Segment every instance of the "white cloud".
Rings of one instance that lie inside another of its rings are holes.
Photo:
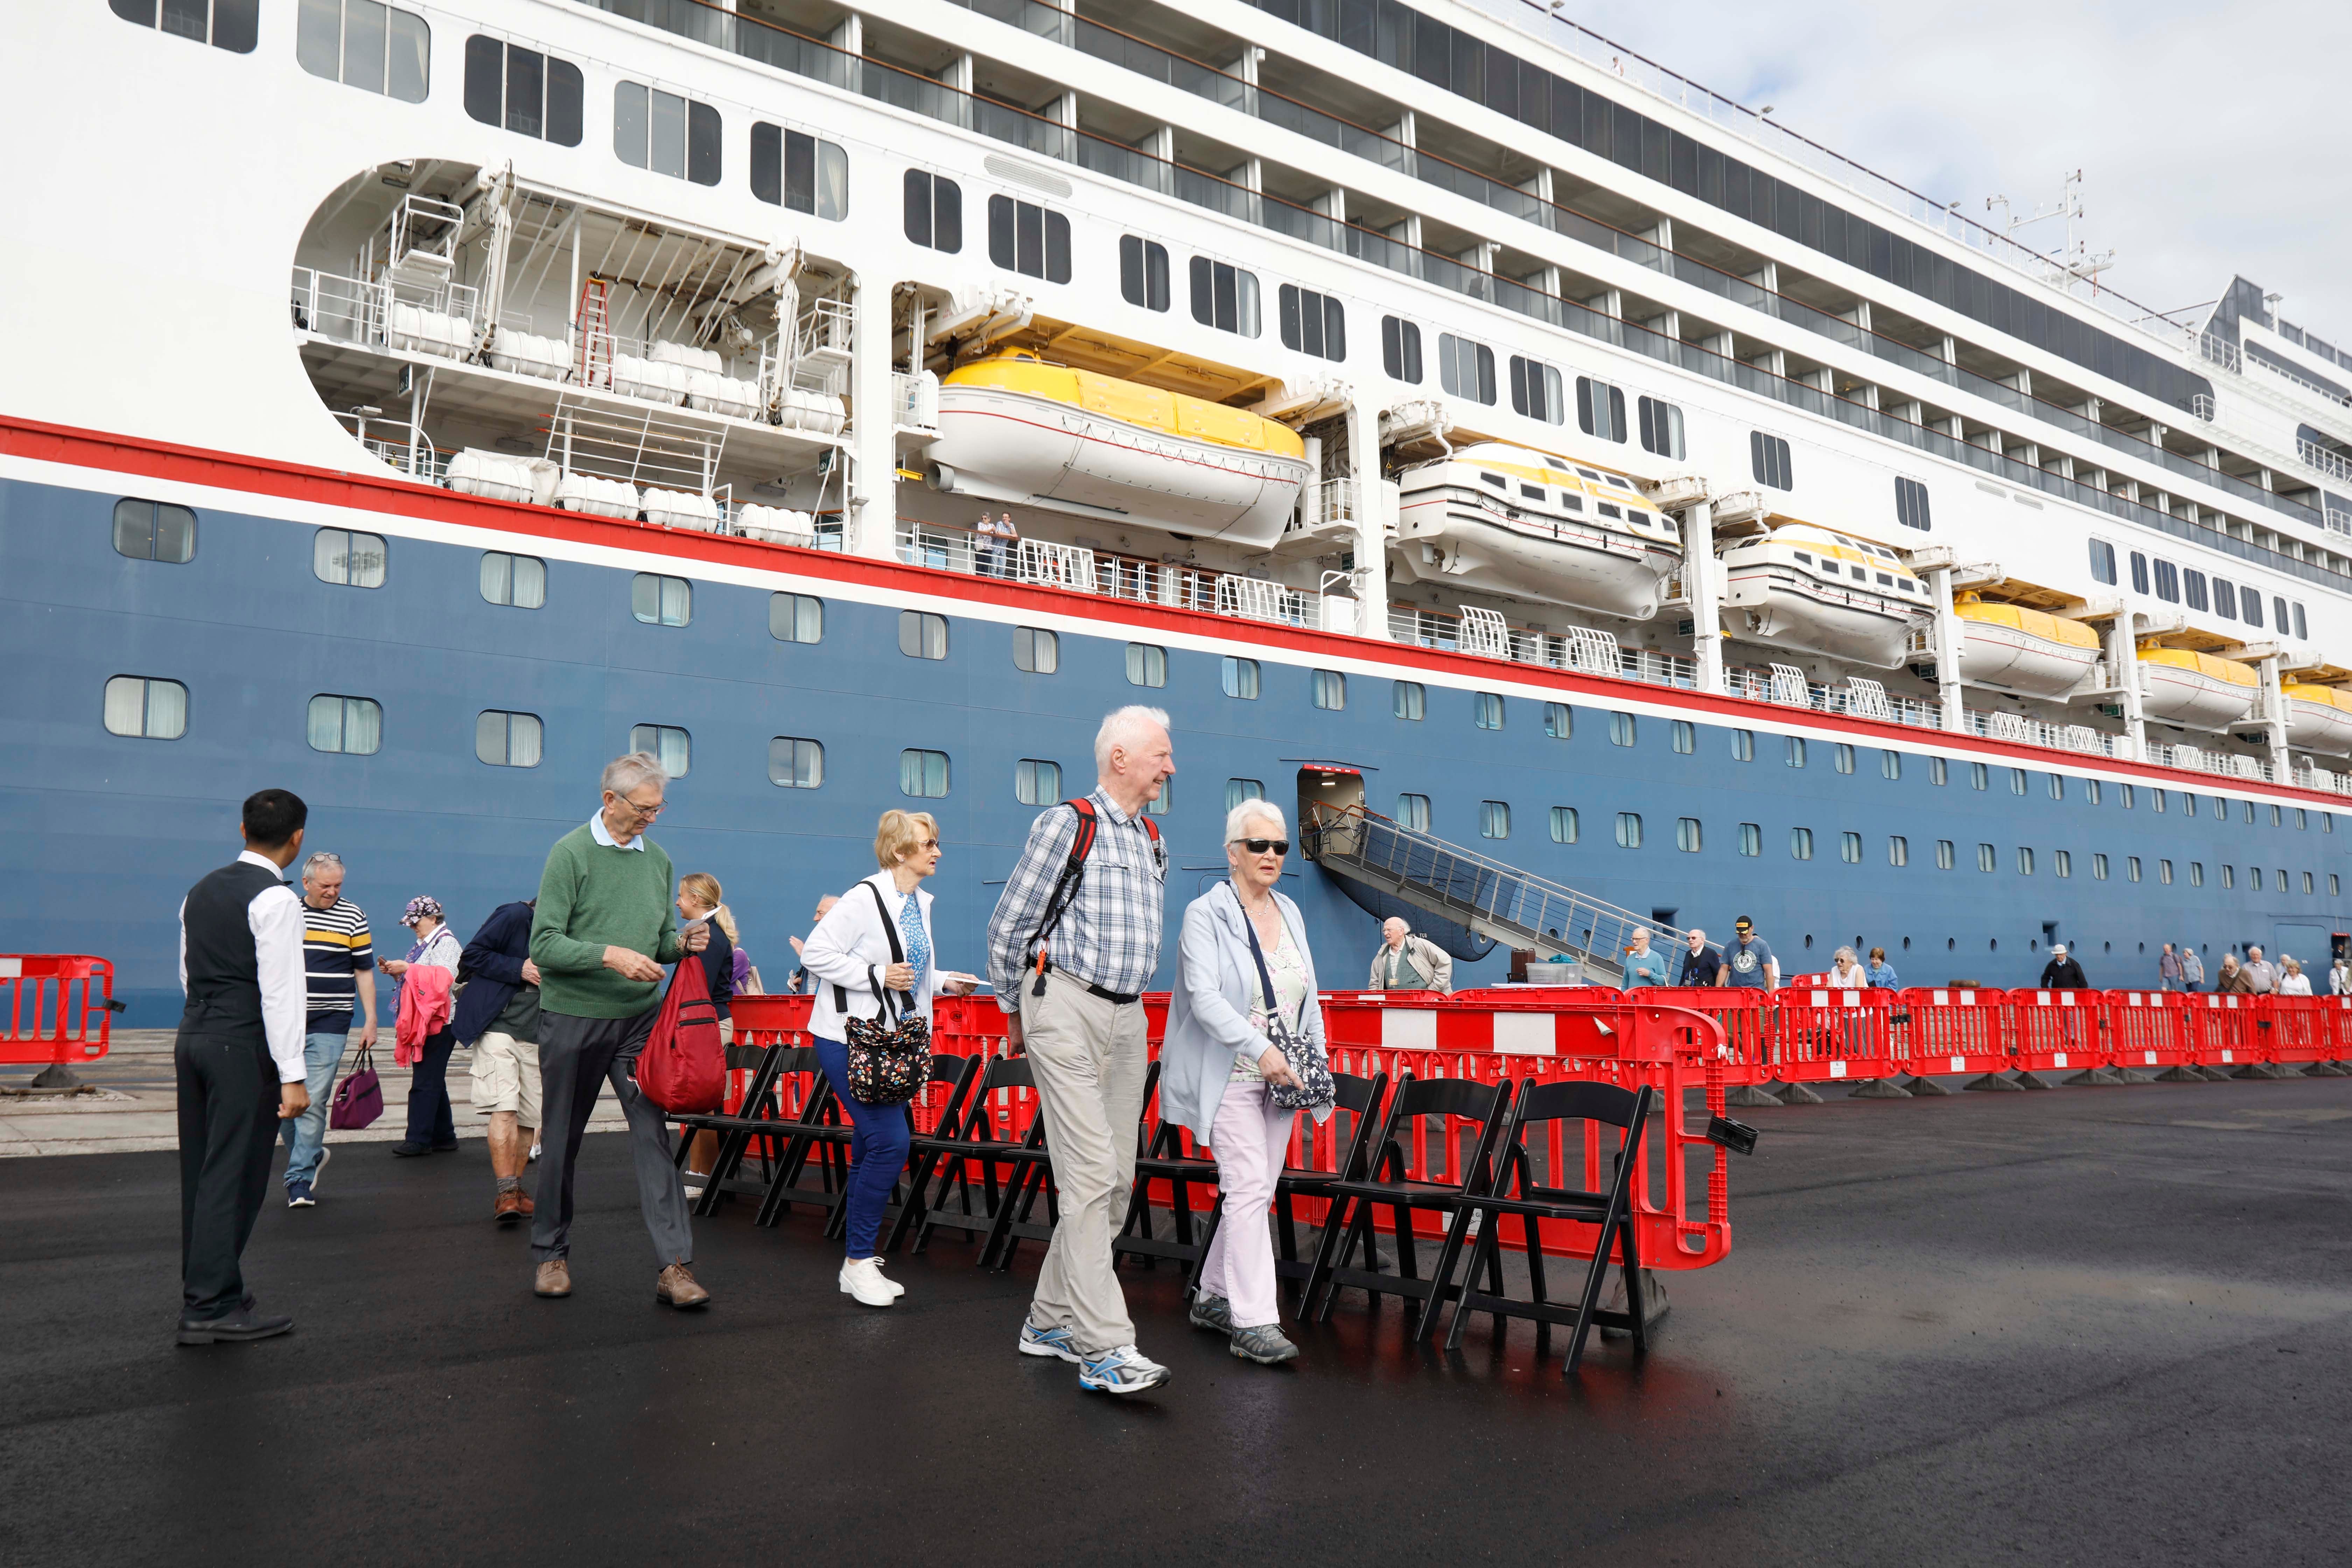
[[[1990,0],[1961,7],[1823,0],[1766,5],[1703,0],[1572,0],[1565,12],[1584,26],[1750,107],[1775,106],[1774,120],[1928,196],[1959,200],[1965,216],[1999,225],[1983,199],[2005,193],[2020,216],[2058,202],[2065,172],[2084,171],[2088,247],[2119,253],[2105,283],[2164,311],[2211,300],[2235,271],[2285,298],[2281,313],[2340,345],[2352,346],[2352,189],[2344,130],[2352,78],[2352,5],[2252,0],[2231,5]],[[2053,217],[2019,234],[2042,250],[2063,244],[2064,220]],[[1514,0],[1477,0],[1493,14],[1536,17]]]

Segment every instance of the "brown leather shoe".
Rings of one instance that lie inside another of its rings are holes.
[[[521,1217],[520,1196],[520,1192],[509,1191],[497,1194],[493,1216],[494,1222],[501,1227],[510,1226]]]
[[[572,1282],[566,1259],[558,1257],[538,1265],[533,1287],[535,1295],[543,1298],[567,1298],[572,1292]]]
[[[678,1309],[698,1308],[708,1303],[711,1294],[698,1283],[684,1263],[673,1263],[663,1269],[657,1279],[656,1300]]]
[[[514,1194],[518,1205],[517,1213],[523,1218],[531,1218],[535,1214],[535,1201],[528,1193],[518,1191]]]

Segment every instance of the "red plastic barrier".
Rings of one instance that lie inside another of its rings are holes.
[[[1898,1070],[1918,1076],[1973,1075],[2003,1070],[2011,1065],[2004,1020],[2008,994],[2001,990],[1983,988],[1919,987],[1897,991],[1890,1017],[1890,1054]]]
[[[2094,991],[2028,989],[2008,992],[2012,1067],[2035,1072],[2086,1070],[2107,1065],[2105,994]]]
[[[2254,1060],[2252,1026],[2258,1004],[2270,1000],[2240,994],[2202,993],[2184,995],[2196,1059],[2200,1065],[2218,1068],[2246,1064]]]
[[[0,1037],[0,1065],[67,1065],[100,1059],[108,1053],[110,1039],[112,966],[109,960],[85,955],[0,955],[0,1011],[5,1011],[7,1030]]]
[[[2162,1070],[2194,1061],[2197,1055],[2189,1004],[2198,999],[2181,993],[2147,992],[2106,992],[2105,1008],[2111,1032],[2111,1064],[2125,1069]]]
[[[1888,1026],[1897,996],[1892,991],[1783,987],[1775,994],[1776,1034],[1771,1077],[1786,1082],[1818,1082],[1893,1077],[1904,1069],[1892,1058]]]

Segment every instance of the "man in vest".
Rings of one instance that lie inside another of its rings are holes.
[[[281,873],[299,855],[307,819],[306,804],[288,791],[268,788],[247,798],[241,810],[245,850],[236,861],[207,875],[192,889],[180,907],[180,973],[186,1003],[174,1049],[182,1179],[184,1301],[176,1339],[183,1345],[263,1339],[289,1331],[291,1317],[262,1314],[245,1288],[240,1259],[263,1200],[280,1122],[301,1116],[308,1105],[305,1057],[306,983],[302,904]]]
[[[1431,989],[1450,994],[1453,958],[1431,941],[1412,934],[1403,919],[1391,917],[1382,924],[1382,943],[1372,958],[1369,988],[1378,990]]]

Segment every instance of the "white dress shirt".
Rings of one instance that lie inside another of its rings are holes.
[[[247,923],[255,939],[261,1005],[268,1051],[284,1084],[306,1081],[307,977],[303,949],[305,925],[300,897],[281,879],[256,895],[247,907]],[[267,869],[275,878],[282,879],[284,868],[260,854],[247,849],[237,860]],[[180,910],[179,977],[184,995],[187,985],[184,900]]]
[[[646,846],[644,832],[639,832],[625,845],[615,839],[605,825],[601,810],[590,818],[588,823],[593,841],[601,846],[643,852]]]

